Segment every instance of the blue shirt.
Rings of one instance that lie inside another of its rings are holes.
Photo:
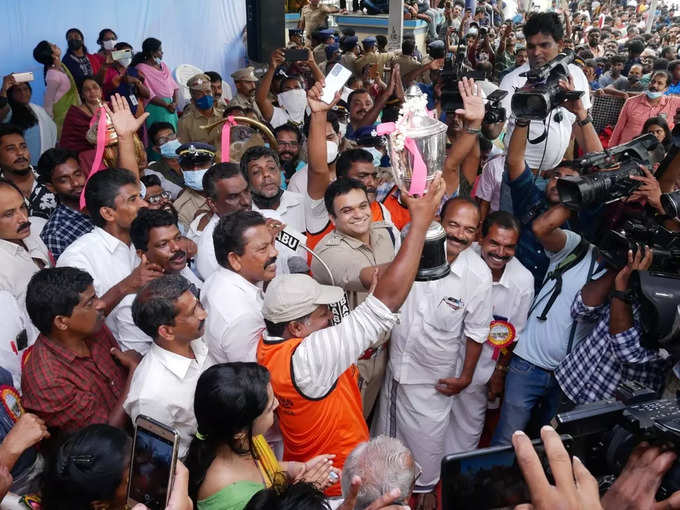
[[[532,231],[533,219],[538,216],[539,212],[547,209],[544,192],[540,190],[534,181],[534,176],[528,166],[522,174],[514,180],[508,182],[511,193],[513,214],[523,223],[515,255],[520,262],[534,275],[535,293],[539,292],[548,267],[549,261],[544,249]],[[507,171],[504,175],[504,181],[508,180]]]
[[[671,84],[669,88],[665,93],[665,95],[672,95],[670,94],[680,95],[680,82],[673,84]]]

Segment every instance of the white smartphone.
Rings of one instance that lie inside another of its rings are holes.
[[[325,84],[321,98],[321,100],[329,104],[331,104],[337,92],[342,89],[342,88],[352,74],[352,72],[337,62],[331,70],[329,74],[325,78]]]
[[[150,510],[164,510],[167,505],[172,488],[179,445],[179,434],[171,428],[153,419],[140,414],[135,421],[135,434],[130,469],[127,503],[130,508],[139,503],[143,504]]]
[[[112,52],[112,59],[118,61],[123,59],[124,58],[128,57],[132,57],[132,53],[130,49],[125,49],[123,50],[116,50]]]
[[[33,72],[24,72],[22,73],[13,73],[12,75],[15,81],[15,83],[19,83],[33,81],[34,77]]]

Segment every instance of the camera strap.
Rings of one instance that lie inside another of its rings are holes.
[[[594,246],[592,254],[591,261],[586,281],[586,283],[590,282],[594,272],[596,262],[599,254],[599,250]],[[570,334],[566,351],[567,355],[571,352],[576,331],[577,324],[577,320],[572,320],[572,326],[571,324]]]
[[[586,240],[582,238],[578,245],[567,256],[564,260],[560,262],[554,270],[547,274],[544,281],[544,285],[549,281],[555,279],[555,285],[548,301],[538,319],[543,321],[547,320],[547,314],[560,294],[562,289],[562,275],[582,261],[588,252],[590,244]],[[591,277],[592,267],[589,272],[588,279]],[[592,265],[594,267],[594,262]]]

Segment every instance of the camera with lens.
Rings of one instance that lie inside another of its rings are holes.
[[[467,68],[464,64],[466,49],[465,45],[459,44],[455,57],[451,55],[446,57],[444,66],[440,74],[442,82],[442,89],[441,100],[442,108],[448,115],[452,115],[457,109],[463,108],[463,101],[458,88],[458,83],[461,78],[465,77],[472,78],[476,80],[483,80],[485,77],[484,73],[477,72]]]
[[[561,202],[568,207],[575,209],[590,205],[611,202],[625,197],[639,187],[640,181],[631,180],[630,176],[644,176],[640,165],[649,165],[649,152],[659,143],[653,134],[649,133],[636,138],[625,144],[620,145],[601,152],[588,154],[582,158],[574,161],[571,166],[578,170],[581,175],[575,176],[568,176],[558,179],[557,188]]]
[[[500,102],[504,99],[508,92],[501,89],[497,89],[488,96],[485,108],[485,115],[483,121],[484,124],[493,124],[506,121],[506,110],[501,106]]]
[[[586,466],[598,480],[602,492],[608,489],[625,465],[634,447],[643,440],[653,444],[670,444],[676,450],[680,445],[680,408],[676,399],[658,399],[655,392],[633,381],[625,381],[617,387],[615,399],[583,404],[567,412],[559,413],[556,418],[558,433],[573,435],[576,450]],[[664,499],[680,489],[680,464],[676,463],[666,474],[657,493],[657,499]]]
[[[569,74],[568,65],[574,61],[574,54],[561,53],[556,58],[540,67],[528,71],[519,75],[527,78],[526,84],[514,92],[511,102],[511,108],[515,117],[536,120],[544,120],[554,108],[558,107],[566,100],[575,100],[583,96],[583,91],[565,91],[558,83],[560,79],[568,80]]]

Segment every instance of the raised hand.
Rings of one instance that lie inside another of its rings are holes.
[[[649,269],[651,265],[653,257],[653,252],[648,246],[644,246],[644,252],[642,247],[634,252],[630,249],[627,255],[628,263],[618,273],[615,278],[615,289],[622,292],[627,290],[628,288],[629,281],[633,271],[639,270],[641,271]]]
[[[445,183],[439,171],[431,182],[425,195],[417,198],[410,195],[407,190],[401,188],[401,197],[407,206],[411,215],[412,224],[427,228],[433,220],[438,210],[445,191]]]
[[[274,69],[280,65],[285,61],[285,57],[284,50],[280,48],[273,51],[270,57],[270,64]]]
[[[628,198],[629,201],[639,201],[645,199],[649,204],[651,206],[661,214],[666,214],[666,213],[661,204],[661,191],[659,182],[651,172],[644,166],[640,164],[640,168],[643,172],[645,176],[639,176],[631,175],[630,179],[640,182],[641,184]]]
[[[329,104],[321,100],[323,93],[323,89],[325,85],[325,81],[317,81],[309,90],[307,96],[308,104],[312,113],[317,113],[329,111],[338,103],[341,98],[341,93],[339,90],[335,95],[333,101]]]
[[[150,113],[145,113],[138,118],[133,115],[129,107],[128,101],[117,93],[110,97],[111,107],[104,103],[104,107],[112,122],[118,136],[121,137],[131,136],[139,130]]]
[[[475,80],[464,77],[458,82],[459,91],[463,101],[463,108],[455,111],[456,115],[462,115],[464,119],[467,123],[468,127],[479,128],[484,117],[485,111],[484,99],[482,97],[482,91],[480,86],[473,81]]]

